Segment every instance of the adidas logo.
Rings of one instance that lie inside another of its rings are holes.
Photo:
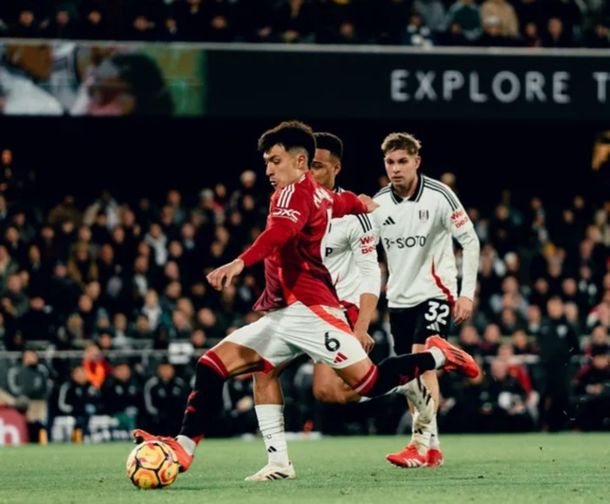
[[[396,224],[394,220],[393,220],[391,216],[390,215],[382,224],[383,226]]]
[[[338,352],[333,362],[336,364],[344,361],[347,360],[347,356],[346,356],[340,352]]]
[[[426,329],[433,331],[434,331],[437,333],[439,333],[441,329],[439,323],[437,322],[433,322],[435,323],[432,323],[427,326],[426,325]]]
[[[275,447],[271,446],[267,449],[268,453],[272,453],[277,452],[277,449]]]

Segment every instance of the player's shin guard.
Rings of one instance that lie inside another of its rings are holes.
[[[434,357],[428,352],[422,352],[422,353],[403,355],[388,358],[384,360],[377,366],[373,364],[362,380],[353,387],[356,392],[363,396],[370,397],[374,397],[382,395],[399,385],[401,385],[417,377],[426,371],[436,368],[436,363]]]
[[[188,399],[180,435],[185,436],[197,441],[207,433],[217,419],[223,407],[222,393],[225,380],[228,376],[227,370],[222,362],[214,352],[210,351],[200,358],[197,364],[195,386]]]

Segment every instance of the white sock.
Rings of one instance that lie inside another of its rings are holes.
[[[438,435],[437,414],[435,413],[431,422],[430,423],[428,428],[430,432],[430,439],[429,448],[440,449],[440,441]]]
[[[289,461],[284,426],[283,405],[267,404],[263,405],[256,405],[255,409],[258,421],[259,428],[263,438],[268,456],[268,462],[272,464],[285,467],[289,465]]]
[[[193,455],[196,447],[197,445],[195,441],[189,437],[182,435],[178,435],[176,438],[177,441],[184,449],[189,455]]]
[[[427,452],[430,442],[430,432],[422,427],[419,421],[419,411],[415,410],[412,415],[412,432],[411,443],[415,444],[421,454],[425,454]]]
[[[443,353],[440,349],[435,347],[431,347],[428,351],[431,353],[433,358],[435,362],[435,368],[437,369],[442,368],[446,361],[446,359]]]

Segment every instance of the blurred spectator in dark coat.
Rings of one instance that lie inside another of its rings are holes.
[[[585,430],[610,430],[610,347],[604,347],[600,345],[593,349],[589,364],[580,369],[575,378],[576,390],[578,395],[577,416],[577,426]]]
[[[35,351],[27,350],[23,352],[21,364],[11,367],[8,371],[8,391],[17,400],[14,405],[24,409],[27,423],[30,442],[38,442],[40,430],[46,426],[48,409],[47,401],[49,393],[49,370],[39,362],[38,356]]]
[[[90,416],[99,412],[101,404],[101,395],[99,390],[88,382],[85,370],[82,366],[77,366],[72,370],[70,380],[63,383],[59,388],[56,407],[57,413],[74,417],[76,421],[75,427],[82,432],[86,432],[88,425]]]
[[[174,367],[167,363],[162,363],[158,366],[156,375],[149,379],[144,386],[144,404],[150,428],[153,432],[157,432],[161,435],[176,435],[179,430],[189,388],[181,378],[176,376]]]
[[[113,366],[112,374],[105,382],[102,388],[102,399],[105,413],[113,416],[119,420],[120,428],[130,431],[135,427],[137,417],[142,407],[142,387],[137,377],[133,375],[130,367],[128,363],[119,361]]]
[[[538,338],[541,362],[544,370],[544,384],[542,398],[542,419],[543,425],[547,430],[556,431],[564,428],[567,424],[569,407],[568,403],[570,374],[569,366],[571,355],[577,355],[580,351],[577,337],[565,316],[565,309],[560,297],[551,297],[547,303],[547,315],[542,324]]]

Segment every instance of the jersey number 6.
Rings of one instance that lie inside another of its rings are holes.
[[[324,336],[325,336],[325,347],[328,351],[333,352],[337,351],[340,347],[340,343],[337,339],[330,337],[330,336],[329,332],[326,332]]]

